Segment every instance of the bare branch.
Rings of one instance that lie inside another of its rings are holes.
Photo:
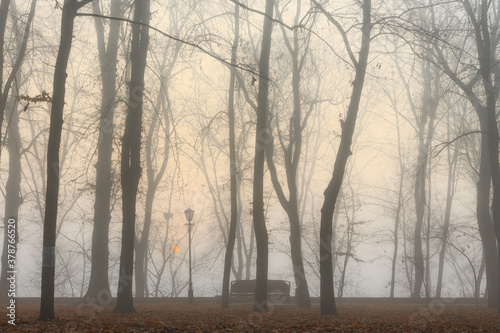
[[[294,30],[301,27],[303,26],[299,25],[290,26],[283,22],[279,20],[269,16],[263,12],[249,7],[235,0],[228,0],[231,2],[251,12],[259,14],[271,20],[272,22],[277,23],[282,26],[290,30]]]
[[[448,142],[444,142],[437,145],[432,149],[437,149],[437,147],[442,146],[443,146],[440,150],[435,153],[434,158],[438,156],[445,148],[463,137],[467,136],[471,134],[486,134],[486,132],[478,130],[474,131],[472,131],[470,132],[464,133],[458,136],[452,140]]]
[[[338,21],[327,11],[326,11],[324,7],[315,0],[311,0],[313,4],[319,8],[321,12],[325,15],[330,22],[334,24],[340,33],[343,39],[347,51],[350,58],[354,65],[355,66],[357,66],[357,61],[351,48],[346,32]]]
[[[125,18],[107,16],[90,13],[79,13],[75,16],[81,16],[94,17],[113,20],[117,20],[133,24],[136,24],[147,27],[152,30],[166,37],[199,50],[214,59],[218,60],[226,65],[234,67],[253,74],[265,80],[269,80],[270,79],[261,75],[255,71],[242,64],[233,64],[229,61],[217,55],[211,53],[199,45],[168,34],[157,28],[152,26],[151,25]]]

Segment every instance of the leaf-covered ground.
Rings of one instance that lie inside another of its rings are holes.
[[[137,314],[114,314],[111,309],[86,308],[79,306],[60,306],[56,308],[56,320],[52,322],[37,322],[39,306],[31,305],[23,306],[16,309],[16,326],[9,325],[5,308],[0,311],[3,318],[0,324],[0,332],[500,332],[500,317],[495,310],[487,310],[484,306],[432,304],[428,305],[400,305],[396,304],[386,305],[349,305],[339,306],[338,316],[324,317],[320,316],[318,307],[307,309],[283,306],[271,307],[269,313],[264,315],[252,313],[250,305],[234,305],[228,310],[222,310],[218,304],[199,304],[163,303],[159,304],[142,304],[136,305]]]

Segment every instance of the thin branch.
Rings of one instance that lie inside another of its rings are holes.
[[[338,21],[327,11],[326,11],[324,7],[315,0],[311,0],[314,5],[317,6],[330,22],[334,24],[340,33],[343,39],[347,51],[350,58],[354,65],[355,66],[357,66],[358,62],[355,57],[350,45],[346,32]]]
[[[290,30],[294,30],[302,27],[302,25],[298,25],[290,26],[283,22],[270,16],[263,12],[249,7],[235,0],[228,0],[231,2],[251,12],[256,13],[265,17],[271,20],[272,22],[277,23],[282,26]]]
[[[100,15],[91,13],[79,13],[75,16],[81,16],[94,17],[113,20],[117,20],[133,24],[136,24],[147,27],[152,30],[157,32],[166,37],[181,43],[192,47],[199,50],[212,58],[217,60],[229,66],[231,66],[253,74],[263,79],[269,80],[270,79],[261,75],[257,72],[251,69],[247,68],[241,64],[232,64],[231,62],[211,53],[207,50],[197,44],[192,42],[186,41],[178,37],[173,36],[157,28],[145,23],[135,21],[130,19],[117,17],[112,17],[104,15]]]
[[[474,131],[472,131],[470,132],[464,133],[458,136],[452,140],[448,142],[444,142],[437,145],[432,149],[437,149],[437,147],[442,146],[443,146],[434,156],[434,158],[438,156],[444,149],[456,141],[462,138],[471,134],[486,134],[486,132],[478,130]]]

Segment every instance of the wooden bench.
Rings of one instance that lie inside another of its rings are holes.
[[[285,280],[267,280],[267,290],[268,302],[273,303],[283,303],[290,304],[290,282]],[[252,280],[235,280],[231,282],[231,291],[230,289],[231,302],[233,302],[233,298],[240,297],[240,298],[245,297],[254,297],[255,292],[256,288],[256,279]]]

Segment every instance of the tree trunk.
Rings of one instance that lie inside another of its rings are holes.
[[[14,270],[9,266],[8,256],[9,244],[17,247],[18,235],[18,218],[19,208],[23,200],[20,195],[21,171],[21,150],[22,146],[19,128],[19,119],[17,111],[17,102],[15,96],[19,96],[20,68],[25,52],[32,21],[35,13],[36,4],[36,0],[32,1],[29,17],[23,35],[21,31],[17,31],[18,35],[23,37],[22,41],[18,39],[17,48],[18,55],[12,70],[11,75],[13,83],[13,91],[10,105],[8,107],[9,112],[7,116],[7,146],[9,157],[8,175],[5,190],[4,239],[1,260],[2,269],[0,275],[0,301],[8,299],[9,280],[7,280],[8,272]],[[9,92],[9,83],[2,93],[2,97],[6,102]],[[14,244],[9,243],[9,230],[14,230]],[[0,102],[1,114],[7,107],[7,103]],[[13,14],[17,15],[15,1],[12,2]],[[0,78],[0,91],[2,91],[2,83]],[[13,219],[15,223],[9,223],[9,219]],[[0,13],[1,18],[4,13]],[[0,151],[2,145],[0,142]]]
[[[267,312],[267,287],[268,265],[268,236],[265,222],[263,193],[264,187],[263,177],[264,173],[265,147],[268,143],[270,134],[268,126],[269,108],[269,103],[268,99],[269,91],[269,63],[271,47],[272,23],[274,0],[266,0],[266,5],[263,32],[261,52],[259,63],[259,86],[255,149],[253,189],[253,220],[255,233],[257,254],[256,269],[256,287],[254,304],[253,309],[254,312]]]
[[[399,242],[399,229],[403,205],[404,196],[403,189],[405,173],[403,161],[403,153],[401,147],[401,135],[399,125],[399,119],[397,111],[396,113],[396,128],[398,140],[398,147],[399,177],[399,183],[398,190],[397,205],[395,215],[394,227],[393,236],[394,247],[393,251],[391,271],[390,293],[390,297],[393,298],[395,291],[395,285],[396,267],[398,254]]]
[[[424,256],[422,246],[422,233],[426,204],[426,179],[428,175],[429,153],[430,146],[433,138],[434,126],[434,121],[438,104],[438,96],[437,91],[439,82],[436,69],[432,72],[430,68],[432,65],[423,60],[423,72],[424,88],[421,100],[421,111],[414,110],[418,140],[418,155],[415,173],[415,181],[414,196],[416,216],[416,220],[414,232],[414,270],[415,278],[413,291],[411,297],[414,298],[420,298],[425,275]]]
[[[47,180],[45,210],[43,234],[43,247],[40,314],[39,320],[52,320],[55,318],[54,313],[54,293],[56,229],[58,205],[59,183],[59,152],[60,148],[65,94],[66,72],[72,43],[74,22],[75,17],[79,9],[92,0],[84,0],[80,2],[76,0],[66,0],[62,11],[61,34],[58,53],[55,67],[49,137],[47,153]]]
[[[145,269],[147,257],[147,251],[152,215],[152,210],[156,188],[154,185],[148,182],[148,187],[146,195],[145,212],[144,224],[140,240],[136,241],[136,248],[135,252],[136,256],[135,261],[135,278],[136,286],[135,290],[136,298],[144,298],[147,280],[147,273]],[[151,172],[149,168],[147,173]]]
[[[248,254],[246,257],[245,274],[245,279],[247,280],[251,279],[251,274],[252,260],[255,247],[255,229],[251,227],[251,231],[250,240],[249,238],[250,243],[249,247]]]
[[[333,272],[331,247],[332,229],[332,222],[338,195],[340,191],[347,161],[351,153],[351,146],[365,77],[370,44],[371,24],[371,0],[364,0],[363,5],[363,15],[362,40],[359,55],[359,60],[355,64],[356,74],[353,83],[353,88],[345,122],[341,121],[342,129],[342,136],[337,155],[335,160],[332,178],[324,193],[325,199],[321,211],[320,238],[320,306],[322,315],[333,315],[337,313],[334,297]]]
[[[500,171],[498,147],[499,136],[496,112],[496,103],[498,98],[497,89],[500,78],[495,74],[493,83],[493,75],[494,67],[499,65],[494,60],[495,55],[492,51],[490,32],[487,19],[481,19],[478,28],[479,31],[475,31],[481,78],[486,96],[486,123],[489,165],[491,174],[491,182],[493,187],[492,210],[493,222],[497,244],[497,264],[500,268],[500,257],[498,250],[500,247]],[[489,5],[487,0],[481,0],[481,17],[484,18],[488,17]],[[500,279],[498,275],[496,282],[497,286],[496,295],[498,311],[500,314],[500,283]],[[466,2],[469,8],[470,13],[470,3]]]
[[[94,209],[94,225],[92,237],[91,268],[89,286],[84,298],[89,302],[96,303],[101,306],[109,305],[112,299],[110,290],[108,273],[109,263],[109,225],[111,217],[110,207],[112,184],[111,165],[113,146],[113,130],[116,88],[116,76],[118,45],[120,21],[116,20],[110,21],[110,30],[107,45],[105,47],[103,22],[101,18],[95,18],[99,54],[101,69],[102,86],[101,93],[102,97],[100,115],[98,150],[98,159],[96,165],[96,187]],[[121,0],[112,0],[111,5],[111,17],[119,17],[121,9]],[[98,1],[93,1],[94,14],[100,14]]]
[[[439,256],[438,278],[436,288],[436,299],[441,297],[442,284],[444,268],[444,261],[448,239],[450,221],[452,204],[456,186],[455,185],[456,180],[455,177],[456,171],[456,167],[458,160],[458,154],[455,149],[452,157],[451,154],[451,149],[448,145],[447,151],[448,159],[448,173],[447,190],[445,211],[444,222],[441,240],[441,250]],[[448,118],[447,124],[448,128],[448,141],[450,141],[450,124],[449,113]]]
[[[298,205],[298,199],[297,172],[302,150],[302,114],[300,90],[302,64],[299,64],[299,42],[298,31],[295,29],[293,33],[293,45],[290,44],[285,29],[281,26],[283,37],[288,50],[292,57],[292,81],[293,103],[293,113],[290,119],[289,140],[289,144],[286,146],[282,144],[289,198],[286,198],[281,185],[273,159],[274,143],[272,139],[266,148],[268,169],[269,168],[273,185],[281,205],[287,214],[290,225],[290,244],[292,264],[296,289],[296,300],[299,307],[310,307],[311,305],[308,285],[305,273],[302,255],[302,237],[301,224]],[[298,25],[301,5],[301,1],[297,0],[297,10],[294,22]],[[281,138],[279,131],[278,134]]]
[[[230,79],[228,105],[229,135],[230,161],[230,187],[231,209],[231,216],[228,239],[224,262],[222,294],[222,308],[229,308],[229,294],[231,266],[233,261],[233,254],[236,237],[236,233],[238,225],[238,209],[237,176],[236,146],[235,133],[235,105],[234,101],[235,89],[236,69],[234,66],[230,68]],[[235,20],[234,25],[235,28],[231,59],[231,64],[236,65],[237,59],[237,50],[239,38],[239,5],[235,3],[235,11],[234,16]],[[241,259],[239,262],[241,268]]]
[[[122,140],[121,171],[122,199],[122,210],[123,216],[122,239],[117,297],[117,303],[114,311],[118,313],[126,313],[135,312],[132,293],[133,257],[134,253],[136,201],[138,185],[141,174],[140,152],[141,148],[142,113],[144,89],[144,77],[149,39],[149,27],[135,23],[132,27],[131,58],[131,75],[128,111],[126,119],[125,130]],[[149,25],[150,9],[150,0],[134,0],[134,21]]]
[[[476,185],[477,192],[476,211],[479,232],[482,242],[485,260],[487,285],[486,286],[486,292],[488,296],[488,308],[496,308],[498,305],[497,293],[498,295],[498,286],[496,282],[499,278],[499,271],[497,259],[498,254],[493,223],[490,213],[490,202],[491,178],[486,129],[486,121],[480,121],[481,130],[485,132],[481,135],[480,163],[479,168],[479,178]]]
[[[23,63],[26,50],[32,22],[34,17],[37,1],[33,0],[31,3],[30,10],[22,38],[22,42],[18,46],[18,54],[12,66],[10,73],[4,85],[3,82],[4,58],[3,54],[5,26],[6,24],[8,9],[10,1],[2,1],[0,5],[0,80],[0,129],[2,128],[5,110],[10,90],[18,72],[20,69]],[[2,134],[0,130],[0,147],[2,147]],[[15,11],[15,2],[12,2],[12,6]],[[0,150],[0,158],[1,156],[1,148]]]
[[[491,59],[495,59],[496,44],[491,48],[489,35],[488,20],[476,18],[477,12],[468,0],[464,0],[462,4],[469,17],[469,22],[473,24],[479,63],[480,72],[487,98],[486,102],[482,102],[482,97],[478,97],[473,88],[476,82],[475,76],[467,84],[459,78],[456,72],[451,69],[439,47],[435,46],[436,56],[448,75],[464,92],[474,108],[478,116],[481,132],[481,147],[479,171],[479,178],[477,182],[477,201],[476,212],[479,231],[484,251],[486,270],[488,302],[489,308],[498,307],[500,295],[499,257],[497,243],[498,237],[495,219],[490,217],[490,191],[493,177],[491,167],[494,164],[498,165],[498,160],[491,161],[489,142],[490,142],[489,128],[491,124],[493,135],[498,135],[498,131],[490,122],[490,117],[494,118],[495,107],[499,86],[498,64],[490,65]],[[481,12],[481,15],[486,15],[489,7],[484,0],[480,8],[487,12]],[[494,210],[498,208],[498,204],[493,203]],[[494,137],[490,145],[495,146],[495,141]],[[492,70],[494,74],[493,83],[491,78]]]

